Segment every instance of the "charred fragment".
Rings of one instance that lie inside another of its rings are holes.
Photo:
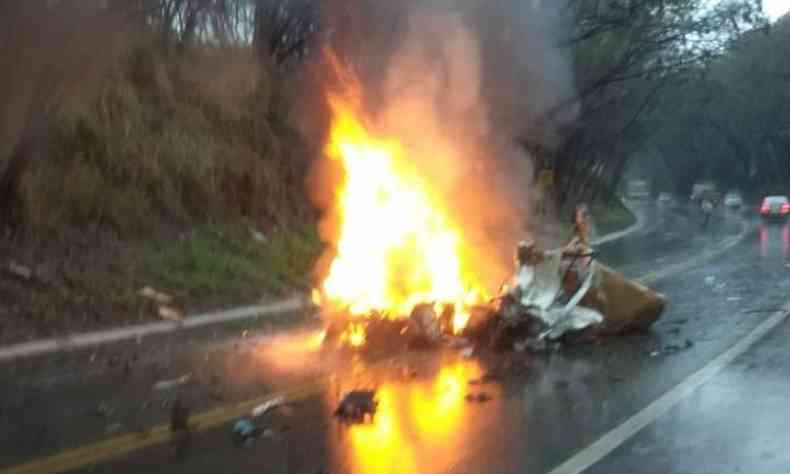
[[[378,403],[375,398],[376,393],[372,390],[354,390],[346,394],[333,414],[343,421],[349,423],[361,423],[365,421],[366,415],[370,421],[372,421],[376,411]]]

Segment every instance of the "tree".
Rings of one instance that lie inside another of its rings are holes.
[[[750,0],[722,2],[713,8],[704,8],[704,2],[696,0],[569,0],[567,7],[572,19],[572,33],[563,44],[573,55],[577,94],[558,104],[543,118],[548,124],[564,111],[576,108],[579,117],[565,127],[559,145],[555,147],[549,160],[558,175],[557,197],[560,203],[570,200],[591,198],[604,185],[614,186],[623,174],[629,160],[644,144],[653,132],[653,126],[647,119],[669,89],[683,86],[688,76],[722,54],[727,41],[743,29],[761,23],[758,1]],[[534,146],[528,137],[525,141],[529,148]]]

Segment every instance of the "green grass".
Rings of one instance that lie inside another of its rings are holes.
[[[232,290],[276,294],[295,288],[309,288],[312,266],[320,251],[320,241],[314,228],[301,228],[277,231],[266,237],[264,242],[255,239],[250,230],[242,225],[228,227],[206,226],[187,238],[164,247],[154,254],[150,264],[162,288],[177,295],[193,297]]]

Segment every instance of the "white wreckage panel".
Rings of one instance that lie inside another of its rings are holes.
[[[541,321],[547,328],[538,338],[556,340],[569,331],[578,331],[603,322],[603,315],[596,310],[578,305],[580,301],[592,286],[595,276],[592,265],[586,265],[584,269],[574,266],[573,270],[577,270],[584,279],[579,289],[564,304],[561,300],[562,292],[562,276],[568,268],[563,268],[562,252],[545,252],[540,263],[530,264],[519,264],[509,293],[522,307],[525,312]],[[516,325],[519,321],[509,321]]]

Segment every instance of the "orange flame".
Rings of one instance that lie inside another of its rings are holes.
[[[455,305],[454,331],[458,332],[465,326],[468,316],[464,310],[465,305],[476,302],[484,292],[475,275],[465,267],[465,258],[470,252],[441,195],[426,179],[410,159],[408,151],[397,139],[377,137],[366,127],[352,104],[337,95],[329,95],[329,102],[334,115],[330,141],[325,152],[329,158],[341,163],[344,176],[336,191],[335,204],[340,226],[335,256],[323,285],[323,293],[330,304],[347,309],[356,316],[378,311],[401,317],[407,316],[416,304],[427,302],[441,302]]]

